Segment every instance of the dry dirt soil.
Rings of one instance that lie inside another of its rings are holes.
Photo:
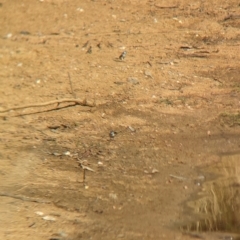
[[[195,1],[185,0],[81,0],[1,0],[0,5],[0,203],[0,239],[39,240],[45,239],[54,240],[101,239],[234,239],[220,233],[186,233],[181,227],[192,213],[184,211],[184,205],[194,193],[200,191],[201,185],[197,180],[205,181],[212,176],[200,170],[218,163],[224,154],[240,153],[240,117],[239,113],[240,99],[240,1],[232,0]],[[124,50],[128,53],[124,59],[118,58]],[[111,138],[110,131],[116,132]]]

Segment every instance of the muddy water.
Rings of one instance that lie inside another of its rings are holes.
[[[227,237],[230,239],[240,239],[240,167],[239,163],[240,159],[240,154],[233,154],[231,155],[225,155],[221,157],[221,161],[205,168],[201,170],[206,177],[206,181],[202,183],[201,190],[193,196],[186,204],[186,213],[187,223],[181,227],[181,230],[189,232],[196,232],[200,233],[207,232],[216,232],[227,233]]]

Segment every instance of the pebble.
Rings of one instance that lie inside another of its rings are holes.
[[[43,219],[49,221],[56,221],[56,218],[55,218],[51,216],[47,216],[49,215],[45,216],[41,219]]]
[[[155,174],[153,173],[157,173],[160,172],[156,169],[152,169],[152,173]]]
[[[136,78],[132,77],[128,77],[127,82],[132,83],[134,85],[135,85],[139,84],[139,80]]]
[[[117,198],[117,194],[113,193],[111,193],[109,194],[109,198],[110,198],[114,200],[118,199]]]
[[[150,71],[146,70],[145,69],[144,75],[149,78],[152,78],[153,79],[152,73]]]
[[[14,35],[12,33],[8,33],[6,36],[7,39],[8,37],[8,39],[12,37]]]
[[[68,151],[67,151],[63,153],[65,154],[63,155],[67,156],[71,156],[71,153]]]
[[[110,138],[114,138],[116,136],[117,132],[113,131],[109,131],[111,132],[109,134]]]
[[[37,211],[35,213],[40,216],[43,216],[45,214],[43,212]]]

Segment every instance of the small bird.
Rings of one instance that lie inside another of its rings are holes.
[[[122,52],[122,53],[119,57],[120,60],[124,60],[127,54],[127,51],[126,51]]]

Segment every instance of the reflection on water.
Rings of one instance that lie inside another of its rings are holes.
[[[225,232],[240,233],[240,154],[234,155],[223,156],[220,162],[203,170],[203,171],[208,172],[217,177],[213,180],[208,181],[203,184],[200,192],[187,203],[188,210],[186,215],[191,215],[191,222],[181,227],[181,230],[199,232],[218,232]]]

